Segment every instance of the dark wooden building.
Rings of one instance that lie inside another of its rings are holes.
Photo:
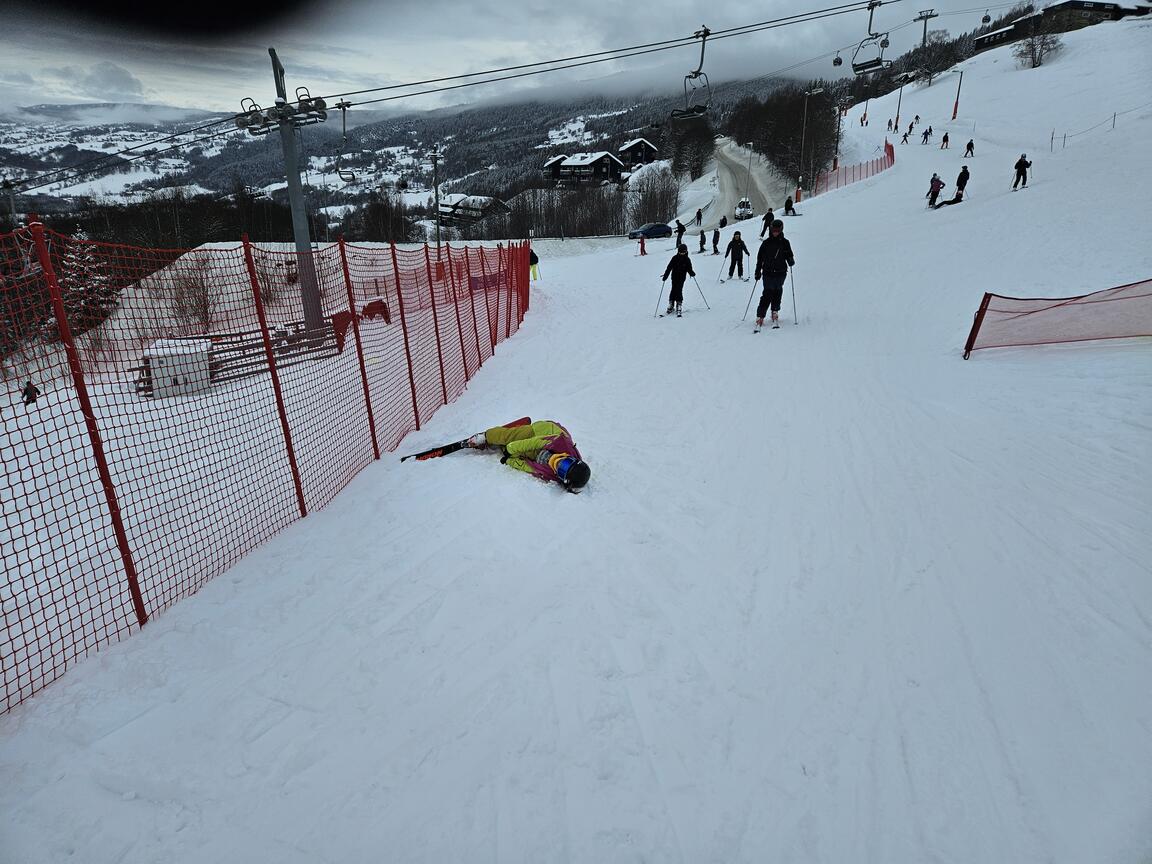
[[[651,163],[657,158],[658,148],[645,139],[639,138],[625,143],[618,151],[620,158],[626,166],[632,166]]]

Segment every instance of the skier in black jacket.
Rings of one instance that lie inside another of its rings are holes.
[[[744,279],[743,270],[744,270],[743,259],[745,255],[750,255],[748,248],[742,239],[740,231],[736,231],[733,236],[724,253],[724,257],[727,258],[731,255],[731,262],[729,268],[728,279],[732,278],[734,273],[738,273],[741,279]]]
[[[758,303],[756,326],[763,327],[765,313],[771,308],[771,320],[777,323],[784,283],[789,267],[795,266],[795,262],[792,247],[783,234],[783,222],[777,218],[772,224],[768,238],[763,241],[758,252],[755,273],[755,279],[763,279],[763,293]]]
[[[770,206],[763,219],[762,225],[762,229],[759,236],[762,240],[768,232],[772,223],[775,218],[773,210]]]
[[[1026,154],[1022,153],[1020,158],[1015,164],[1015,180],[1011,189],[1015,190],[1018,184],[1022,184],[1025,188],[1027,184],[1027,173],[1033,163],[1026,158]]]
[[[967,165],[964,165],[956,181],[956,190],[953,198],[949,200],[940,202],[935,204],[933,209],[938,209],[943,206],[948,206],[959,203],[963,200],[964,191],[970,176]]]
[[[687,229],[677,218],[675,231],[676,235],[676,243],[677,247],[681,246],[683,237]]]
[[[666,314],[676,313],[678,318],[681,314],[683,295],[683,286],[688,276],[696,277],[689,257],[687,245],[679,244],[677,253],[670,260],[662,277],[664,283],[671,274],[672,282]]]

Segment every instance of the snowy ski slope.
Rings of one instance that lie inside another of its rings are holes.
[[[671,242],[654,242],[643,259],[629,240],[540,243],[543,276],[522,329],[402,452],[412,452],[525,414],[566,423],[595,473],[583,495],[565,495],[476,452],[400,465],[395,453],[361,473],[331,505],[294,525],[130,639],[100,653],[0,720],[0,861],[51,862],[679,862],[1147,864],[1152,854],[1152,348],[1148,340],[980,351],[965,363],[960,350],[982,292],[1046,296],[1077,294],[1150,277],[1152,21],[1122,21],[1066,35],[1066,52],[1039,70],[1017,70],[1005,48],[966,61],[959,120],[950,122],[955,76],[904,91],[902,114],[935,126],[935,144],[898,146],[894,169],[804,204],[786,228],[796,252],[797,327],[786,291],[782,329],[755,334],[741,319],[752,283],[716,281],[719,257],[692,255],[710,312],[690,281],[684,319],[652,317]],[[933,170],[952,185],[968,138],[977,140],[967,202],[929,213],[922,200]],[[872,157],[896,95],[872,102],[867,129],[849,112],[850,161]],[[1049,154],[1051,129],[1077,131],[1137,105],[1133,111]],[[1028,190],[1011,193],[1012,163],[1024,151],[1035,163]]]

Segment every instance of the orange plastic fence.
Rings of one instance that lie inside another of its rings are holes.
[[[1152,280],[1146,280],[1075,297],[1050,299],[1038,298],[1016,298],[986,293],[977,312],[963,352],[967,360],[971,351],[984,348],[1035,345],[1069,342],[1152,336]]]
[[[873,176],[891,167],[895,161],[895,149],[890,142],[885,141],[884,148],[884,155],[870,161],[847,166],[841,166],[835,170],[818,174],[811,195],[815,195],[834,190]]]
[[[293,252],[238,243],[215,244],[191,250],[155,250],[89,242],[34,226],[0,237],[0,370],[11,397],[0,402],[0,554],[4,576],[0,589],[0,712],[20,703],[91,651],[130,633],[167,606],[190,594],[288,524],[331,500],[355,474],[456,397],[499,343],[516,331],[529,305],[528,246],[409,248],[324,244],[312,253],[323,318],[310,327],[300,313],[308,270]]]

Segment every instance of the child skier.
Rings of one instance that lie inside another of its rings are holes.
[[[728,275],[728,279],[732,278],[734,273],[738,273],[741,279],[746,281],[743,271],[743,259],[745,255],[750,255],[748,248],[742,239],[740,231],[736,231],[733,236],[725,251],[724,256],[727,259],[731,253],[731,260]]]
[[[666,314],[675,313],[677,317],[682,317],[683,286],[688,276],[696,277],[689,256],[687,245],[680,244],[676,253],[670,260],[662,277],[662,283],[668,280],[670,274],[672,282]]]
[[[577,492],[587,484],[591,474],[566,428],[551,420],[532,422],[528,417],[511,424],[491,428],[468,439],[467,446],[476,449],[500,448],[502,452],[501,464],[505,464],[514,469],[530,473],[543,480],[559,482],[569,492]]]

